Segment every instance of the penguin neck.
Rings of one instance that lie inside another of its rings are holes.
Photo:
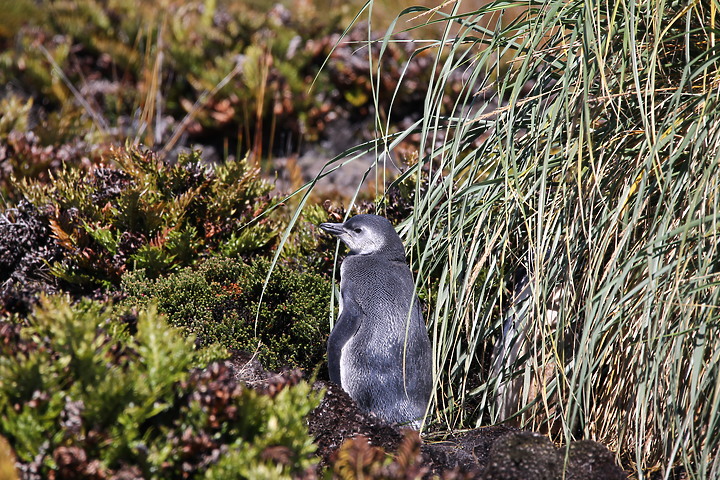
[[[389,242],[386,247],[381,253],[385,256],[392,261],[399,261],[405,263],[406,261],[405,249],[402,243],[398,238],[396,242]]]
[[[350,251],[348,254],[348,256],[360,257],[367,256],[381,257],[389,261],[396,261],[405,263],[406,261],[404,249],[392,248],[394,249],[386,249],[370,253],[361,253]]]

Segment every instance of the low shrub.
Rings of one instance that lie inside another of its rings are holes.
[[[199,151],[179,155],[176,162],[161,161],[154,153],[132,147],[117,150],[111,158],[114,166],[100,166],[87,172],[68,167],[59,172],[50,184],[37,181],[24,181],[21,189],[25,198],[37,208],[49,214],[47,220],[52,236],[65,252],[61,261],[52,264],[52,273],[71,284],[111,287],[118,284],[123,272],[142,267],[150,278],[192,263],[202,254],[210,250],[217,250],[231,256],[246,255],[267,248],[275,235],[276,227],[269,218],[252,223],[257,212],[269,206],[271,185],[259,177],[259,171],[243,160],[230,160],[211,168],[202,159]]]
[[[305,383],[293,378],[267,393],[253,391],[238,383],[230,364],[219,359],[224,355],[219,348],[196,350],[192,340],[168,325],[152,306],[124,316],[96,303],[86,301],[73,305],[63,297],[46,298],[22,326],[6,322],[0,323],[0,437],[6,437],[16,453],[24,478],[80,479],[121,478],[223,478],[223,472],[233,472],[233,478],[289,478],[312,468],[314,448],[303,417],[318,404],[319,396]]]
[[[200,344],[219,343],[230,349],[256,351],[262,363],[270,369],[289,367],[311,372],[324,361],[325,347],[329,326],[330,282],[320,275],[297,272],[282,264],[276,265],[264,290],[264,286],[270,263],[259,258],[248,264],[228,258],[211,258],[195,269],[189,267],[161,278],[151,279],[141,270],[124,275],[121,287],[127,296],[124,302],[129,306],[143,306],[151,302],[157,302],[159,310],[167,315],[169,322],[196,335]]]

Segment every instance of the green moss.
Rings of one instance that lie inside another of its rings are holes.
[[[330,282],[319,275],[297,272],[283,265],[276,266],[263,293],[263,288],[269,267],[267,260],[256,260],[250,264],[226,258],[212,258],[195,269],[186,268],[174,274],[153,280],[140,271],[125,275],[122,282],[123,291],[127,294],[126,305],[133,306],[155,302],[173,325],[182,327],[196,335],[201,344],[219,343],[231,349],[257,351],[262,363],[272,369],[288,366],[301,368],[308,372],[324,361],[325,345],[329,328],[329,304]]]

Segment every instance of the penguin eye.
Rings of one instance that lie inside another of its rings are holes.
[[[362,229],[360,228],[355,228],[354,231],[356,233],[361,233]]]

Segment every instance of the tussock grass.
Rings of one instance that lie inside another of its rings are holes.
[[[429,319],[437,384],[431,415],[448,428],[470,427],[506,421],[549,433],[557,441],[588,437],[608,445],[640,478],[647,469],[661,467],[667,478],[671,465],[683,464],[692,478],[720,478],[720,371],[720,257],[718,246],[720,217],[719,50],[716,40],[717,3],[547,1],[542,3],[496,1],[468,12],[458,1],[423,17],[424,7],[403,10],[382,41],[386,43],[412,19],[423,18],[442,29],[443,35],[419,42],[418,54],[435,54],[432,82],[425,100],[425,118],[403,132],[379,117],[377,151],[390,159],[399,141],[419,133],[419,163],[402,176],[428,180],[418,187],[413,214],[400,228],[416,269],[418,288],[436,284]],[[529,273],[525,300],[513,299],[519,270]],[[451,78],[463,78],[461,91],[448,92]],[[505,323],[505,347],[500,344]]]

